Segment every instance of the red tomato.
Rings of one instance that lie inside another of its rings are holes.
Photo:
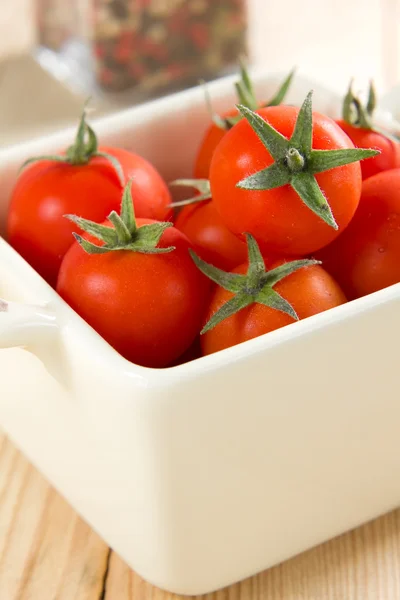
[[[245,261],[247,252],[245,243],[227,229],[215,208],[212,201],[204,201],[194,204],[185,206],[180,212],[176,220],[175,226],[186,235],[196,248],[198,255],[204,260],[222,269],[230,270]]]
[[[212,122],[207,129],[201,142],[195,162],[193,174],[196,179],[205,179],[209,178],[210,168],[212,157],[216,148],[229,129],[223,128]],[[221,115],[221,119],[237,116],[237,110],[234,109]]]
[[[26,168],[19,177],[12,194],[8,218],[7,229],[8,241],[51,285],[55,285],[58,272],[63,257],[74,240],[71,232],[77,231],[76,226],[64,218],[65,214],[73,213],[98,222],[103,220],[113,210],[118,210],[121,196],[121,186],[115,173],[106,159],[97,156],[84,166],[76,166],[65,163],[46,161],[40,161]]]
[[[51,285],[55,285],[59,268],[63,257],[73,241],[72,232],[77,231],[76,225],[64,218],[64,214],[74,214],[98,222],[103,221],[112,210],[119,210],[122,187],[114,168],[106,158],[94,156],[86,164],[80,165],[42,160],[27,167],[20,175],[12,194],[8,218],[7,233],[9,242]],[[140,217],[149,217],[164,221],[173,215],[169,206],[171,199],[167,186],[153,166],[142,158],[125,150],[110,148],[100,148],[100,151],[107,152],[115,156],[119,160],[125,179],[133,177],[132,188],[136,214]]]
[[[209,282],[196,267],[189,255],[190,241],[173,226],[164,231],[158,247],[174,246],[176,250],[163,254],[147,254],[125,250],[112,251],[102,254],[87,254],[76,241],[65,256],[61,266],[57,286],[57,290],[67,303],[125,358],[137,364],[149,367],[164,367],[176,360],[191,346],[199,332],[209,291]],[[151,219],[137,219],[137,226],[154,223]],[[103,244],[91,236],[84,235],[98,246]]]
[[[171,220],[173,212],[171,206],[171,196],[167,185],[159,173],[151,163],[142,157],[124,149],[104,146],[99,150],[114,156],[118,160],[122,167],[125,181],[132,180],[132,194],[136,216],[139,218],[146,218],[164,221]]]
[[[345,303],[346,299],[340,287],[330,275],[319,265],[313,265],[301,269],[284,278],[274,286],[274,290],[290,303],[301,320],[308,317]],[[201,336],[201,342],[203,354],[207,355],[254,338],[292,323],[294,319],[289,315],[262,304],[254,303],[221,322]],[[217,285],[214,293],[204,322],[208,321],[215,312],[224,304],[233,297],[232,293]],[[248,268],[246,263],[233,270],[233,273],[245,274]],[[271,266],[274,268],[286,261],[279,261]]]
[[[396,283],[400,282],[400,168],[380,173],[363,182],[361,199],[357,212],[347,229],[330,245],[318,253],[318,258],[323,261],[324,267],[336,277],[350,300],[376,291]]]
[[[317,174],[316,179],[331,208],[339,229],[335,230],[309,209],[290,185],[262,191],[240,189],[235,185],[241,180],[274,163],[273,159],[247,121],[243,118],[225,135],[213,155],[210,174],[211,193],[216,207],[227,227],[238,236],[244,231],[252,234],[264,249],[279,255],[306,255],[328,244],[348,225],[358,205],[361,189],[361,171],[359,163],[355,162]],[[313,112],[312,149],[329,150],[354,148],[353,143],[333,120],[321,114]],[[293,132],[299,109],[285,105],[260,109],[256,112],[289,140]]]
[[[238,113],[236,109],[232,109],[219,116],[218,120],[222,121],[222,125],[227,124],[221,127],[216,123],[212,122],[207,129],[202,140],[196,159],[194,169],[194,178],[209,179],[211,161],[214,152],[219,143],[230,127],[229,119],[233,117],[238,117]],[[288,91],[295,72],[295,68],[290,72],[288,76],[284,79],[274,95],[266,103],[262,103],[257,100],[250,76],[244,63],[240,60],[240,77],[235,85],[238,102],[254,109],[261,106],[267,106],[278,105],[282,103]]]
[[[382,171],[400,167],[400,144],[395,142],[383,135],[370,129],[365,129],[358,127],[352,125],[343,120],[338,120],[337,123],[350,138],[356,147],[371,148],[380,150],[380,154],[374,157],[363,160],[361,163],[362,179],[366,179]]]

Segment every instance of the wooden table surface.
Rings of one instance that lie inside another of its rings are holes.
[[[158,590],[145,582],[128,568],[76,514],[29,463],[0,431],[0,600],[177,600],[181,597]],[[261,574],[222,591],[201,597],[205,600],[400,600],[400,509]]]

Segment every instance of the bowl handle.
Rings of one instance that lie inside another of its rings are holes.
[[[33,344],[35,346],[52,338],[58,331],[58,326],[55,314],[46,306],[22,304],[14,302],[8,302],[0,297],[0,348],[8,348],[21,346],[28,347]]]
[[[69,388],[71,383],[61,340],[59,323],[56,316],[48,306],[33,305],[10,302],[0,298],[0,349],[19,347],[26,349],[38,358],[52,377],[64,388]]]

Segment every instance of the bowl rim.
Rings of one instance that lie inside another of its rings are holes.
[[[193,379],[213,371],[222,370],[237,363],[249,360],[254,356],[270,351],[300,338],[305,338],[318,331],[332,327],[374,310],[378,307],[400,299],[400,282],[391,286],[323,312],[289,324],[281,328],[209,355],[200,357],[182,364],[163,368],[146,367],[130,362],[120,354],[61,298],[56,291],[0,236],[0,256],[4,256],[13,273],[13,277],[20,277],[31,296],[43,299],[48,310],[54,313],[58,322],[61,336],[65,330],[70,335],[77,336],[86,347],[87,354],[95,357],[118,374],[129,378],[147,388],[164,387],[185,379]]]
[[[32,297],[40,297],[57,316],[61,329],[71,328],[87,343],[87,352],[103,360],[107,366],[147,387],[163,387],[183,379],[192,379],[208,372],[223,369],[237,362],[249,360],[252,356],[271,350],[298,338],[307,336],[319,330],[339,324],[363,313],[372,311],[378,306],[400,298],[400,283],[299,321],[210,355],[200,357],[183,364],[162,368],[154,368],[146,367],[130,362],[121,355],[61,298],[23,258],[0,235],[0,256],[4,256],[15,278],[18,274]],[[129,108],[93,120],[93,124],[100,136],[111,131],[152,121],[156,115],[164,115],[166,105],[169,109],[178,110],[182,103],[198,102],[203,92],[199,85],[188,89]],[[0,164],[4,165],[2,169],[21,161],[21,155],[29,156],[41,152],[43,148],[54,149],[67,144],[75,130],[73,126],[60,131],[24,142],[20,142],[0,149]],[[237,73],[206,83],[214,102],[227,97],[227,87],[237,79]],[[341,96],[336,90],[320,84],[310,76],[303,72],[298,72],[296,77],[300,84],[309,86],[327,94],[337,101]],[[266,72],[264,68],[252,68],[251,73],[256,86],[275,82],[288,73],[278,72],[274,73]]]

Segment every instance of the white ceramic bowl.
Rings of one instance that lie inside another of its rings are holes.
[[[400,331],[400,285],[393,287],[216,354],[173,368],[155,371],[126,362],[58,297],[58,295],[0,238],[0,296],[12,303],[0,305],[0,425],[21,449],[90,524],[140,575],[161,588],[188,595],[208,592],[244,578],[397,506],[400,500],[400,466],[398,366],[398,342]],[[201,89],[195,89],[117,114],[96,123],[102,142],[132,148],[152,160],[168,179],[190,175],[195,150],[208,119]],[[68,144],[73,134],[69,131],[0,152],[0,209],[3,226],[9,193],[23,158]],[[314,108],[336,116],[339,110],[339,96],[297,75],[287,101],[301,103],[309,89],[314,87]],[[232,106],[232,77],[209,85],[216,110]],[[256,74],[257,89],[268,97],[279,79]]]

